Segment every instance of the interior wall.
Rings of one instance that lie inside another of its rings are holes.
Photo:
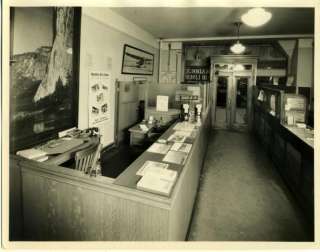
[[[298,54],[297,65],[297,85],[300,87],[310,87],[310,89],[313,85],[313,53],[312,42],[314,41],[307,39],[300,39],[299,42]]]
[[[114,143],[115,111],[116,102],[115,95],[115,80],[126,81],[132,81],[135,75],[121,74],[124,44],[128,44],[154,54],[154,72],[152,76],[138,75],[152,82],[156,82],[158,74],[158,50],[155,46],[157,43],[156,39],[152,40],[148,34],[123,18],[113,13],[107,8],[82,8],[81,28],[80,63],[79,98],[79,113],[78,128],[83,129],[89,127],[88,116],[88,79],[90,71],[109,71],[111,75],[111,90],[110,94],[111,104],[110,112],[111,120],[101,122],[98,126],[102,135],[102,142],[104,146]],[[119,30],[115,27],[118,21],[121,25]],[[113,24],[109,26],[111,15]],[[127,27],[127,34],[124,29]]]

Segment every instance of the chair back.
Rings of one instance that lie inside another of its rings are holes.
[[[100,144],[98,142],[97,144],[90,147],[86,149],[76,152],[75,157],[75,169],[81,171],[85,172],[83,173],[88,173],[96,163],[97,159],[96,156],[99,154],[96,152],[100,151],[100,147],[99,149]]]

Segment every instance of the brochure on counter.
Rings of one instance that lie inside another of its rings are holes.
[[[169,196],[176,181],[178,175],[177,171],[172,170],[168,169],[169,165],[164,163],[153,161],[146,161],[136,174],[143,177],[137,182],[137,189],[167,196]]]
[[[177,164],[181,165],[185,165],[184,164],[187,158],[188,154],[184,152],[170,150],[166,155],[163,160],[165,162]]]
[[[197,125],[187,122],[180,122],[176,124],[173,129],[175,130],[186,131],[191,131],[195,130],[195,126]]]
[[[141,168],[137,171],[136,175],[140,176],[144,176],[146,172],[154,170],[159,173],[161,169],[162,170],[167,169],[169,165],[164,163],[153,161],[149,161],[149,160],[145,162]]]
[[[147,152],[149,152],[161,154],[166,154],[169,150],[171,147],[171,145],[158,143],[153,143],[147,150]]]
[[[184,153],[189,153],[192,147],[192,144],[184,143],[174,143],[171,148],[171,150],[175,151],[186,152]]]
[[[186,138],[187,137],[182,135],[176,134],[175,133],[171,135],[168,139],[169,142],[184,142]]]
[[[137,184],[137,189],[166,196],[169,196],[172,190],[176,180],[177,176],[177,172],[172,170],[165,170],[171,172],[171,174],[175,174],[176,175],[171,175],[171,180],[167,180],[165,176],[159,176],[159,174],[152,172],[148,172],[141,178]]]

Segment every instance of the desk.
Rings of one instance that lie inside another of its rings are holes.
[[[142,145],[147,136],[149,132],[151,132],[154,126],[153,124],[149,125],[150,124],[145,124],[148,129],[149,130],[145,131],[141,130],[140,126],[140,122],[129,129],[130,135],[130,145]]]
[[[49,165],[53,164],[56,165],[60,165],[69,160],[73,158],[74,158],[76,152],[80,150],[84,149],[99,142],[99,137],[95,136],[91,137],[80,137],[80,139],[84,141],[83,144],[82,144],[63,153],[55,156],[49,156],[49,159],[45,161],[44,162],[44,163]]]

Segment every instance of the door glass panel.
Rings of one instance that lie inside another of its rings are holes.
[[[245,70],[251,70],[252,69],[252,65],[250,64],[245,64],[244,66]]]
[[[228,77],[224,76],[219,76],[217,80],[217,90],[216,101],[215,120],[215,127],[220,128],[226,128],[228,123],[227,122],[227,99]]]
[[[227,77],[223,76],[219,76],[217,82],[217,106],[224,107],[224,108],[226,107],[227,95],[227,81],[228,81]]]
[[[240,78],[236,78],[236,114],[235,119],[236,123],[242,124],[246,124],[247,122],[247,94],[248,82],[248,78],[246,77],[242,77]]]

